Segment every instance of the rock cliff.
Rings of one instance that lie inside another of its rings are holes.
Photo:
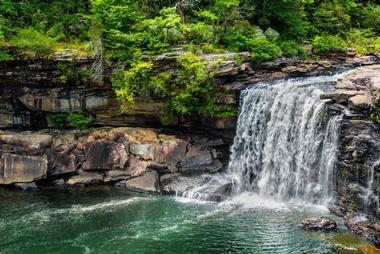
[[[379,202],[380,186],[380,148],[379,105],[380,79],[380,65],[373,65],[356,69],[336,83],[336,91],[321,95],[322,98],[330,100],[330,104],[328,107],[328,114],[333,115],[342,114],[343,118],[340,129],[339,140],[339,145],[336,166],[335,184],[338,198],[334,211],[346,217],[347,225],[353,230],[362,234],[373,241],[380,247],[380,206]]]

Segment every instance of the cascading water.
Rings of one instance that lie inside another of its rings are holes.
[[[318,204],[326,204],[330,199],[333,192],[333,173],[336,149],[338,140],[340,116],[334,116],[329,119],[325,113],[326,103],[320,99],[320,94],[332,88],[330,82],[336,81],[339,75],[283,81],[272,84],[259,84],[243,92],[241,109],[236,134],[232,148],[228,172],[235,180],[235,193],[250,192],[255,193],[261,197],[269,197],[279,201],[289,201],[293,200],[310,202]]]
[[[227,172],[222,174],[201,176],[195,185],[186,183],[177,190],[177,196],[203,200],[218,200],[220,194],[229,184],[233,183],[231,194],[236,195],[231,202],[266,203],[271,206],[286,202],[309,203],[327,206],[334,196],[334,168],[339,138],[339,127],[342,119],[342,115],[330,116],[326,113],[327,103],[319,98],[321,94],[333,90],[333,83],[348,72],[330,76],[324,76],[286,80],[282,80],[275,83],[258,83],[241,93],[241,106],[235,138],[231,150],[231,154]],[[190,179],[185,181],[195,181]]]

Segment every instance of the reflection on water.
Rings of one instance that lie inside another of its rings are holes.
[[[307,217],[326,214],[327,210],[303,207],[287,207],[277,204],[262,206],[266,201],[244,196],[222,203],[200,203],[188,200],[168,197],[138,195],[113,189],[96,187],[83,190],[59,190],[28,192],[0,191],[0,253],[140,253],[293,253],[361,253],[376,253],[372,246],[342,229],[338,233],[330,234],[304,233],[297,226],[301,220]]]

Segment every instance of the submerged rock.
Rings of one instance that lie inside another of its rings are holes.
[[[304,230],[311,231],[329,231],[334,230],[337,228],[337,224],[334,220],[330,219],[332,218],[324,217],[323,216],[318,218],[313,218],[307,219],[301,222],[300,227],[301,228]]]

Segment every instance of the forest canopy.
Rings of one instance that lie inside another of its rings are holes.
[[[184,114],[200,113],[205,114],[213,114],[216,100],[200,95],[214,92],[213,74],[212,70],[205,70],[205,64],[197,55],[206,53],[235,52],[248,51],[254,64],[282,57],[308,57],[308,54],[322,54],[330,52],[343,52],[350,48],[354,48],[361,54],[380,51],[380,2],[372,0],[174,0],[0,0],[0,42],[3,47],[13,47],[22,52],[42,56],[47,56],[57,50],[69,48],[98,55],[102,55],[98,62],[120,62],[124,67],[122,71],[115,72],[113,82],[115,91],[125,111],[134,106],[133,97],[152,90],[157,94],[169,98],[168,111]],[[185,48],[188,52],[178,60],[179,69],[174,73],[153,74],[153,65],[146,60],[147,56],[169,51],[178,47]],[[10,58],[6,51],[0,49],[0,60],[6,60]],[[312,45],[312,52],[307,52],[305,45]],[[178,79],[187,81],[178,83]],[[229,111],[221,110],[228,115]]]

